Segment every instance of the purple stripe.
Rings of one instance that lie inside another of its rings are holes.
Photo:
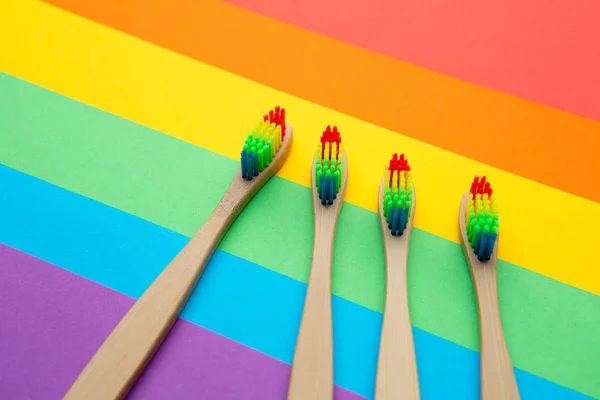
[[[11,248],[0,244],[0,360],[0,397],[10,399],[59,399],[67,390],[87,361],[133,303],[134,299]],[[291,366],[271,357],[186,321],[180,319],[130,394],[129,399],[183,399],[196,398],[219,399],[285,399]],[[351,400],[364,398],[336,386],[335,399]]]

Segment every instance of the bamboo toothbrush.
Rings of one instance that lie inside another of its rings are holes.
[[[333,366],[331,292],[331,270],[334,238],[338,217],[342,206],[347,184],[347,161],[345,152],[341,147],[341,138],[336,126],[332,129],[328,126],[321,138],[321,142],[313,163],[311,173],[311,181],[313,193],[314,219],[314,244],[313,257],[301,324],[297,340],[288,393],[288,400],[318,400],[333,399]]]
[[[463,196],[460,207],[459,217],[460,235],[464,252],[468,262],[476,294],[480,320],[481,360],[481,399],[486,400],[518,400],[520,397],[504,336],[499,308],[497,284],[497,256],[499,225],[499,217],[496,200],[491,187],[485,176],[480,179],[475,177],[470,190]]]
[[[104,342],[69,390],[63,399],[95,400],[121,399],[127,394],[168,333],[198,281],[214,251],[230,226],[249,201],[281,166],[289,153],[293,135],[291,126],[285,122],[285,110],[277,107],[261,120],[246,140],[241,155],[241,172],[237,173],[223,197],[209,218],[190,241],[162,272],[133,306]]]
[[[386,296],[384,316],[381,334],[376,383],[375,400],[400,399],[415,400],[420,398],[420,393],[412,329],[410,318],[408,300],[407,266],[409,245],[416,205],[415,192],[409,165],[403,154],[394,154],[382,179],[379,191],[379,213],[386,256]]]

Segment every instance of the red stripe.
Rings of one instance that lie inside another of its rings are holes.
[[[557,1],[515,0],[494,1],[466,0],[455,1],[421,0],[402,1],[391,0],[346,1],[342,0],[228,0],[229,2],[315,32],[329,36],[360,47],[480,85],[600,121],[600,0]]]

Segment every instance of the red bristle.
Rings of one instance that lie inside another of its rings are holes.
[[[339,159],[339,146],[341,142],[341,137],[339,132],[336,126],[334,126],[332,131],[330,124],[323,132],[321,138],[321,142],[322,146],[321,151],[321,158],[324,159],[325,143],[330,143],[329,150],[329,158],[331,161],[333,143],[337,144],[336,160]]]
[[[488,182],[486,182],[484,187],[483,190],[482,194],[487,194],[490,189],[490,183]]]
[[[336,160],[340,159],[339,158],[339,153],[341,141],[341,137],[339,131],[337,130],[337,126],[334,126],[333,130],[332,137],[335,143],[337,144],[336,149]]]
[[[398,158],[398,153],[394,153],[390,161],[388,169],[389,169],[390,173],[389,187],[392,188],[392,184],[394,175],[394,171],[398,171],[399,176],[399,172],[400,162]]]
[[[285,114],[285,110],[283,107],[281,110],[280,118],[281,124],[282,140],[285,138],[286,128]]]
[[[268,115],[264,115],[263,118],[263,122],[267,122],[269,118]]]

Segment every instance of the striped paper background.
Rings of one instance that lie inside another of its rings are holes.
[[[500,202],[503,226],[499,250],[499,293],[506,336],[523,400],[600,398],[600,265],[597,254],[600,211],[600,2],[585,0],[543,2],[536,0],[477,1],[303,0],[154,0],[0,0],[0,399],[59,399],[120,318],[207,218],[238,169],[237,157],[244,137],[262,113],[276,105],[284,106],[296,133],[292,153],[282,169],[251,202],[224,239],[176,325],[130,395],[130,399],[285,399],[312,253],[310,163],[319,135],[328,124],[339,126],[349,158],[349,185],[336,236],[333,277],[334,352],[336,400],[373,398],[385,276],[376,200],[381,170],[393,152],[404,152],[410,160],[419,197],[409,263],[410,305],[423,399],[477,399],[479,395],[478,323],[472,286],[459,241],[456,220],[460,198],[475,175],[488,175]]]

